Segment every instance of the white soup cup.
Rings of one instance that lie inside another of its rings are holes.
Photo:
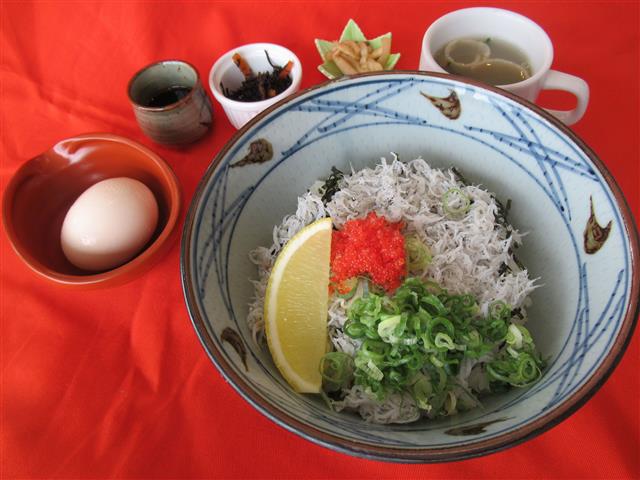
[[[554,53],[553,46],[547,33],[537,24],[526,17],[511,11],[496,8],[479,7],[457,10],[441,17],[432,24],[425,33],[422,44],[419,70],[447,73],[434,59],[434,55],[450,41],[461,38],[487,38],[500,39],[510,43],[521,50],[527,55],[532,71],[532,77],[513,84],[498,86],[535,103],[540,91],[545,89],[566,91],[577,97],[577,105],[573,110],[562,111],[547,109],[552,114],[568,125],[574,124],[581,119],[586,110],[589,99],[589,86],[581,78],[551,69]]]

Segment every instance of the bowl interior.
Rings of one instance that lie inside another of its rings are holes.
[[[226,146],[205,175],[196,194],[185,225],[182,262],[184,293],[198,336],[223,375],[254,406],[280,424],[316,442],[350,453],[376,458],[411,461],[453,460],[481,454],[511,445],[545,429],[573,411],[608,374],[623,348],[635,318],[634,278],[636,241],[630,214],[597,158],[566,129],[539,110],[532,110],[512,97],[446,76],[397,72],[365,76],[334,82],[298,95],[261,117]],[[346,171],[374,166],[383,157],[390,159],[392,151],[406,161],[420,156],[436,167],[458,167],[473,184],[480,184],[503,200],[513,200],[509,221],[526,235],[518,255],[541,286],[533,293],[528,326],[549,365],[542,380],[529,389],[518,389],[483,399],[484,407],[437,421],[422,421],[407,425],[371,425],[352,414],[330,412],[318,397],[295,394],[277,372],[267,350],[255,343],[245,322],[257,272],[247,253],[258,246],[271,246],[273,227],[295,210],[297,200],[316,180],[328,177],[332,165]],[[611,225],[608,236],[595,254],[585,252],[583,235],[593,211],[601,226]],[[274,159],[261,164],[243,163],[251,141],[266,139],[273,145]]]
[[[84,278],[97,274],[79,269],[67,260],[60,245],[60,232],[66,213],[75,200],[90,186],[104,179],[123,176],[136,179],[144,183],[153,193],[159,208],[158,226],[143,252],[153,245],[167,228],[171,217],[174,224],[179,206],[179,191],[173,175],[169,168],[159,157],[133,142],[110,135],[88,135],[61,141],[49,150],[25,163],[15,174],[6,190],[3,208],[4,222],[16,250],[34,269],[44,274]]]

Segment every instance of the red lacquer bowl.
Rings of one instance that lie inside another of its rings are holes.
[[[17,170],[4,192],[2,212],[3,225],[14,249],[21,259],[36,273],[53,282],[74,287],[93,287],[112,286],[129,281],[152,266],[171,245],[180,210],[181,198],[180,187],[172,170],[162,158],[147,148],[131,140],[113,134],[98,133],[83,135],[63,140],[45,152],[27,161]],[[146,185],[153,193],[159,208],[158,224],[150,241],[136,257],[121,266],[103,272],[89,272],[78,269],[67,260],[61,248],[60,235],[62,224],[68,210],[79,195],[92,185],[105,179],[122,176],[137,179]]]

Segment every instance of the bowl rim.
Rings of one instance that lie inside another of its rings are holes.
[[[154,260],[168,248],[170,239],[175,231],[181,208],[182,193],[180,185],[174,172],[168,163],[156,153],[138,142],[116,134],[97,132],[82,134],[62,139],[41,153],[23,162],[13,174],[7,185],[3,194],[2,205],[2,223],[13,249],[20,259],[35,273],[52,282],[73,288],[91,288],[118,285],[129,281],[150,268],[154,264]],[[32,161],[52,151],[60,144],[90,139],[123,144],[140,151],[157,165],[170,189],[172,199],[168,214],[167,223],[155,240],[131,260],[113,269],[94,274],[80,275],[72,275],[60,273],[47,267],[37,260],[19,243],[12,223],[9,219],[11,209],[13,205],[13,196],[18,185],[19,177]]]
[[[218,58],[209,70],[208,79],[209,88],[213,96],[223,107],[241,111],[261,111],[282,100],[292,95],[299,87],[302,77],[302,64],[294,52],[282,45],[268,42],[257,42],[255,43],[243,44],[227,51]],[[271,48],[283,50],[289,54],[294,64],[291,72],[292,82],[285,90],[273,97],[264,100],[251,102],[244,102],[227,98],[213,82],[215,73],[227,63],[235,53],[242,49],[245,50],[256,50]]]
[[[605,165],[587,144],[557,118],[537,105],[506,90],[462,77],[443,73],[412,70],[396,70],[341,77],[312,86],[282,100],[260,113],[235,133],[213,159],[196,187],[184,223],[181,244],[180,264],[181,280],[186,305],[192,325],[206,353],[226,381],[254,408],[280,426],[312,442],[340,452],[368,459],[408,463],[430,463],[454,461],[477,457],[500,451],[517,445],[543,433],[569,417],[585,404],[602,386],[619,363],[628,346],[637,323],[640,304],[640,254],[638,232],[631,210],[619,186]],[[611,190],[621,217],[629,242],[631,273],[630,297],[618,335],[600,366],[580,388],[562,402],[537,419],[493,438],[449,447],[404,449],[395,447],[379,447],[346,439],[327,433],[300,421],[287,413],[272,406],[261,398],[241,377],[237,375],[219,352],[209,337],[205,323],[198,310],[194,290],[188,281],[192,271],[189,266],[190,248],[195,215],[207,185],[219,163],[240,138],[271,112],[307,93],[338,83],[366,77],[411,75],[432,78],[449,79],[489,91],[507,98],[538,114],[574,142],[593,163]]]

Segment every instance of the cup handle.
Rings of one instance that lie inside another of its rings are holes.
[[[567,125],[572,125],[582,118],[586,110],[589,99],[589,88],[587,83],[579,77],[553,70],[549,70],[542,84],[542,89],[566,91],[574,95],[577,99],[577,106],[573,110],[561,111],[550,109],[545,109]]]

